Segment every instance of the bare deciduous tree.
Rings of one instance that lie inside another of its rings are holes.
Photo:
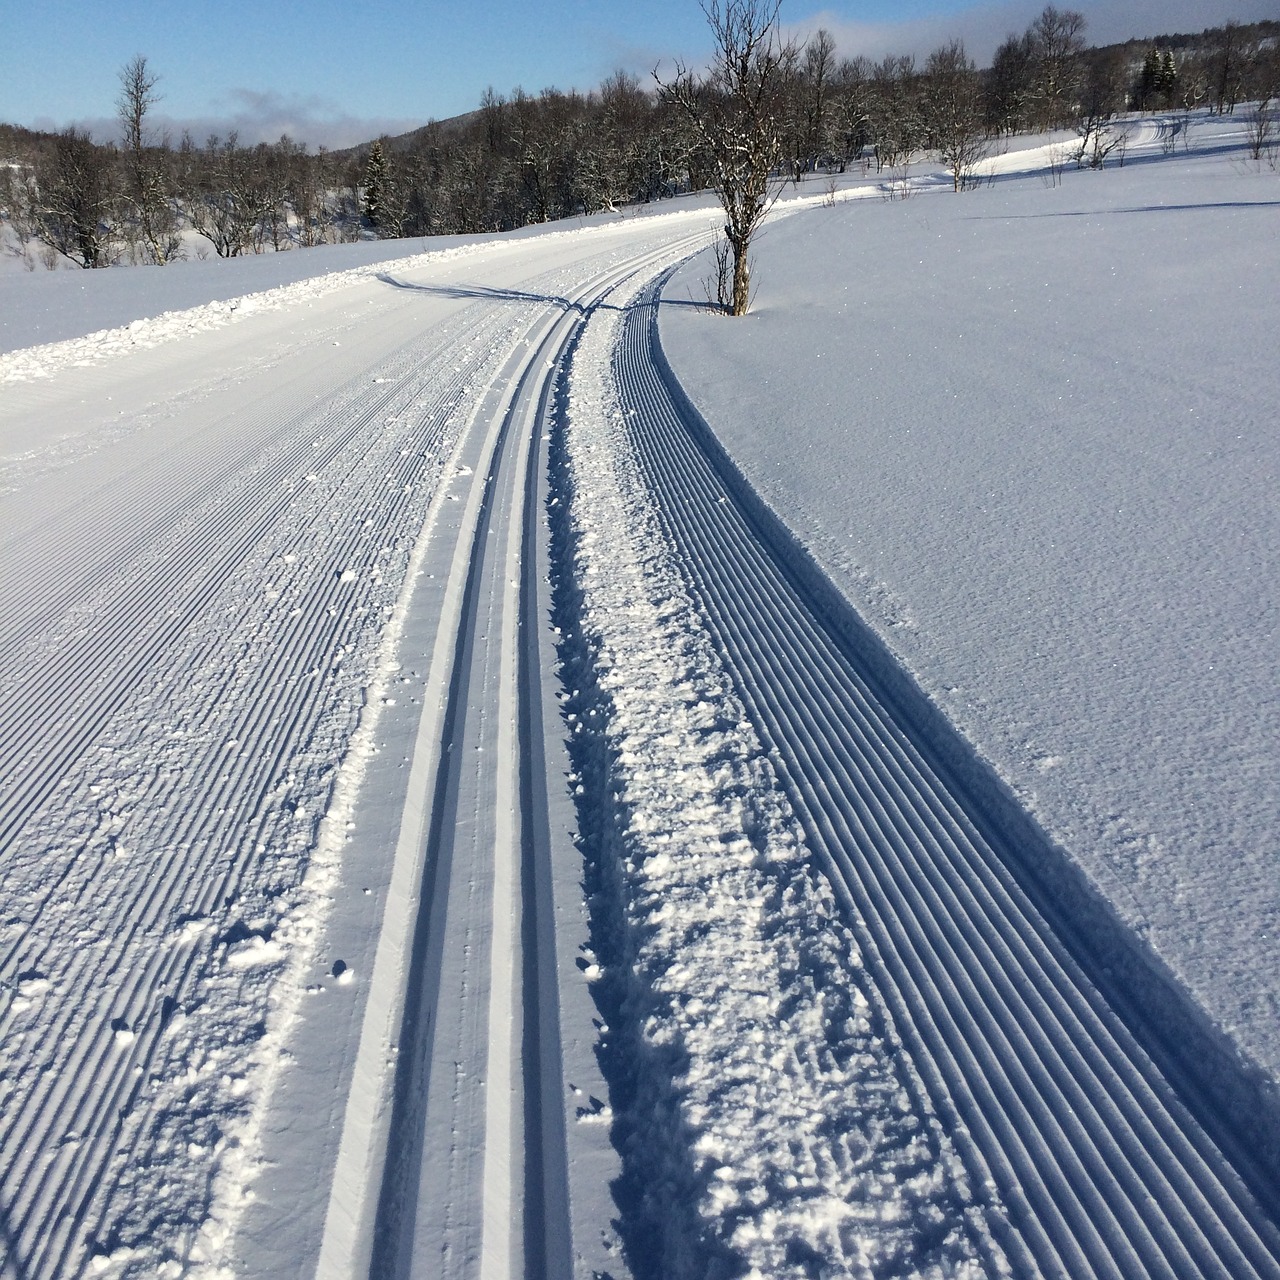
[[[620,69],[604,81],[598,94],[598,112],[594,126],[584,129],[579,140],[579,159],[575,174],[575,186],[586,212],[614,208],[646,189],[645,141],[651,106],[637,79]],[[594,94],[589,104],[595,108],[596,99]]]
[[[1245,48],[1239,22],[1229,21],[1216,34],[1210,65],[1213,82],[1212,87],[1217,113],[1222,114],[1233,112],[1241,96],[1247,52]]]
[[[256,171],[260,210],[258,223],[254,231],[254,252],[262,252],[268,240],[276,253],[291,248],[287,202],[289,193],[289,171],[292,143],[286,134],[275,145],[259,144],[254,151],[253,166]]]
[[[1256,102],[1246,127],[1246,135],[1252,159],[1259,161],[1265,153],[1274,156],[1274,139],[1277,129],[1277,117],[1280,113],[1277,102],[1280,97],[1280,47],[1273,44],[1257,48],[1253,58],[1252,95]]]
[[[1059,10],[1049,3],[1028,29],[1035,55],[1038,72],[1037,94],[1041,108],[1041,122],[1051,128],[1061,127],[1070,119],[1072,103],[1078,88],[1079,55],[1085,48],[1083,34],[1086,24],[1084,15],[1072,10]]]
[[[1271,96],[1267,95],[1258,99],[1246,125],[1246,138],[1252,159],[1259,161],[1269,151],[1276,128],[1277,104]]]
[[[986,113],[988,126],[992,131],[1010,135],[1022,131],[1026,126],[1035,70],[1035,44],[1029,31],[1020,36],[1010,34],[996,51],[986,78]]]
[[[815,166],[828,149],[830,104],[830,85],[835,69],[835,41],[829,31],[820,28],[805,47],[801,67],[807,92],[805,122],[805,129],[811,166]]]
[[[204,148],[197,150],[186,136],[180,153],[183,164],[183,182],[188,214],[193,229],[208,240],[219,257],[234,257],[261,247],[260,242],[255,245],[255,233],[270,208],[250,152],[238,146],[237,134],[232,132],[224,142],[216,136],[209,137]]]
[[[987,141],[983,125],[981,90],[976,66],[966,53],[962,40],[953,40],[929,55],[924,72],[930,133],[940,159],[952,176],[954,191],[966,190],[975,184],[977,164],[987,155]]]
[[[793,180],[798,183],[804,173],[814,171],[829,148],[831,84],[835,71],[835,40],[827,30],[820,28],[804,47],[802,55],[795,60],[790,88],[791,106],[788,122],[788,160]]]
[[[1122,164],[1127,138],[1125,130],[1115,119],[1116,112],[1123,104],[1123,82],[1126,68],[1123,57],[1117,52],[1110,56],[1095,58],[1091,64],[1088,81],[1084,88],[1076,128],[1080,140],[1076,156],[1077,167],[1087,166],[1100,170],[1112,154],[1118,155]]]
[[[115,152],[94,144],[89,133],[73,126],[56,135],[51,152],[41,159],[28,186],[28,225],[32,235],[52,250],[88,269],[110,266],[115,256],[119,236],[114,175]]]
[[[870,137],[871,87],[872,68],[869,59],[863,56],[841,61],[836,73],[832,102],[833,127],[839,142],[839,155],[842,172],[851,160],[861,155]]]
[[[121,127],[124,164],[124,197],[128,210],[127,234],[143,258],[158,265],[163,265],[180,257],[182,247],[179,218],[169,191],[169,174],[164,155],[168,140],[158,138],[148,126],[148,116],[160,96],[155,92],[160,77],[151,71],[145,57],[138,54],[119,73],[121,90],[116,104]]]
[[[710,67],[701,76],[679,63],[671,83],[657,79],[660,96],[683,113],[710,162],[714,185],[726,215],[725,234],[733,255],[732,292],[727,307],[735,317],[746,314],[750,300],[750,244],[778,192],[773,173],[780,157],[779,117],[783,106],[784,70],[795,54],[794,46],[782,40],[778,27],[779,0],[708,0],[702,5],[715,41]]]
[[[875,153],[877,172],[886,168],[899,169],[909,165],[913,153],[925,144],[925,132],[920,101],[919,80],[913,55],[895,56],[889,55],[872,69],[870,120],[870,131]]]

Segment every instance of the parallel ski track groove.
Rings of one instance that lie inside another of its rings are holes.
[[[186,1005],[204,968],[204,948],[187,944],[153,948],[140,965],[131,954],[133,942],[161,931],[180,914],[197,917],[235,899],[247,870],[256,862],[257,841],[276,816],[267,800],[285,763],[309,742],[327,700],[308,693],[309,678],[289,673],[333,654],[333,645],[352,641],[361,624],[342,610],[342,592],[333,572],[317,579],[261,671],[264,689],[293,688],[290,696],[249,698],[233,708],[234,722],[216,727],[190,771],[203,795],[168,818],[164,842],[174,853],[157,865],[157,875],[137,876],[118,899],[120,930],[105,957],[92,948],[77,948],[67,979],[71,986],[115,987],[112,1010],[138,1037],[122,1052],[110,1027],[82,1028],[83,1010],[61,1001],[43,1024],[37,1060],[54,1056],[64,1083],[23,1104],[23,1081],[15,1082],[0,1120],[0,1151],[6,1153],[5,1229],[12,1241],[33,1240],[22,1265],[37,1275],[67,1274],[94,1202],[108,1203],[118,1175],[104,1163],[108,1155],[135,1154],[148,1137],[138,1126],[123,1150],[119,1133],[156,1054],[167,1010]],[[19,775],[0,842],[12,845],[49,800],[67,767],[92,746],[149,671],[156,671],[300,493],[277,491],[302,464],[337,488],[364,485],[365,514],[383,538],[404,519],[409,503],[406,485],[434,483],[444,426],[491,355],[486,344],[510,319],[472,307],[476,314],[431,334],[426,371],[437,371],[433,387],[416,363],[376,394],[349,388],[318,424],[313,411],[284,422],[266,438],[271,457],[225,499],[203,486],[201,509],[184,516],[149,560],[161,573],[105,574],[95,612],[96,634],[56,647],[54,697],[71,701],[76,711],[60,723],[24,713],[30,688],[0,701],[0,721],[13,729],[6,737],[5,776]],[[87,695],[74,679],[104,634],[120,640],[182,584],[182,609],[136,642],[131,659],[102,670]],[[327,507],[320,505],[292,528],[290,546],[318,542],[324,563],[360,562],[367,529],[349,518],[342,537],[326,542]],[[412,409],[417,429],[409,456],[367,450],[369,428],[395,402]],[[228,684],[227,634],[216,627],[190,636],[180,671],[213,674]],[[0,964],[10,983],[20,968],[39,970],[41,959],[25,935],[14,940]],[[423,340],[414,339],[389,358],[421,357]],[[97,891],[96,876],[80,876],[78,899]],[[9,1001],[0,1017],[0,1035],[6,1034],[15,1016]],[[222,744],[236,738],[240,747],[229,763]],[[28,915],[28,925],[38,922],[47,897]],[[66,1131],[80,1135],[76,1143],[58,1142]],[[323,451],[311,447],[317,434],[327,437]],[[35,745],[18,761],[14,746]],[[222,866],[216,853],[237,850]],[[93,1234],[110,1230],[100,1218]],[[329,435],[337,415],[343,429]],[[163,812],[155,792],[152,812]]]
[[[390,1277],[408,1274],[412,1250],[412,1209],[417,1199],[422,1160],[421,1145],[422,1114],[429,1084],[432,998],[405,1014],[397,1053],[389,1135],[375,1221],[371,1276]],[[437,880],[449,877],[453,843],[444,838],[447,818],[453,814],[458,777],[457,754],[445,748],[449,767],[440,769],[434,781],[431,818],[424,851],[424,872],[408,988],[420,997],[427,993],[427,974],[439,975],[445,904],[436,891]],[[472,482],[485,484],[483,504],[474,541],[462,609],[464,623],[455,638],[446,706],[441,737],[446,744],[455,743],[464,706],[465,681],[475,640],[475,602],[490,520],[496,468],[503,448],[500,438],[485,477]]]
[[[646,269],[654,270],[698,246],[701,235],[684,244],[644,254],[579,286],[528,354],[518,374],[484,478],[483,508],[469,542],[457,552],[468,557],[462,616],[454,648],[427,836],[410,963],[405,978],[387,1141],[377,1196],[369,1277],[408,1277],[425,1245],[416,1239],[413,1219],[418,1199],[431,1076],[442,1065],[431,1061],[433,1018],[442,979],[443,917],[442,885],[447,885],[453,854],[451,834],[462,761],[455,747],[469,692],[469,670],[476,657],[480,582],[493,529],[499,478],[515,453],[513,431],[543,432],[564,360],[587,316],[622,282]],[[568,1223],[549,1223],[548,1171],[567,1177],[560,1056],[556,1045],[530,1044],[556,1017],[541,1005],[547,979],[536,968],[554,958],[537,942],[554,931],[543,915],[551,901],[539,888],[544,869],[536,846],[544,834],[546,803],[533,794],[548,784],[531,759],[542,752],[523,735],[519,763],[519,872],[523,890],[517,930],[523,942],[519,988],[525,1026],[519,1059],[529,1074],[523,1081],[526,1133],[519,1195],[523,1205],[522,1274],[534,1278],[552,1273],[567,1238]],[[533,707],[538,700],[534,627],[546,624],[539,616],[534,542],[542,515],[534,505],[539,468],[546,460],[534,437],[525,474],[514,487],[526,507],[518,518],[523,528],[516,708],[494,708],[498,716],[514,713],[527,733],[543,731]],[[439,1256],[440,1242],[432,1242],[446,1274],[469,1274],[468,1261]],[[558,1100],[554,1111],[528,1106],[532,1096]],[[554,1197],[555,1213],[564,1212],[565,1197]]]
[[[1021,1272],[1077,1276],[1279,1276],[1274,1229],[1123,1026],[1078,969],[956,800],[945,790],[759,538],[683,421],[655,361],[656,319],[652,297],[626,320],[616,370],[638,453],[657,495],[660,515],[758,730],[776,760],[815,850],[824,858],[857,919],[896,1023],[936,1101],[968,1130],[956,1139],[979,1182],[991,1178],[1012,1215],[1001,1241]]]
[[[556,375],[543,380],[533,427],[534,434],[523,484],[524,521],[521,558],[518,738],[525,745],[520,755],[519,790],[522,819],[520,832],[522,1064],[526,1077],[524,1096],[524,1280],[553,1280],[568,1273],[571,1227],[564,1190],[568,1181],[568,1156],[562,1096],[560,1009],[556,997],[546,989],[556,978],[547,791],[549,783],[542,715],[539,635],[547,623],[547,590],[539,582],[539,547],[544,519],[538,501],[541,474],[546,465],[543,428],[550,420],[552,399],[582,328],[576,325],[554,356]],[[559,1195],[548,1188],[547,1182],[558,1183]]]
[[[169,557],[166,577],[109,575],[111,585],[122,589],[102,593],[93,632],[81,635],[69,645],[44,646],[40,663],[18,669],[34,671],[30,684],[13,690],[12,697],[34,706],[71,705],[74,716],[63,735],[50,735],[48,722],[35,719],[8,735],[0,752],[0,776],[26,778],[25,786],[0,800],[0,844],[6,844],[29,811],[45,798],[66,762],[78,755],[107,717],[122,703],[133,683],[187,629],[209,597],[223,585],[293,501],[296,493],[289,489],[263,501],[306,461],[311,471],[320,472],[349,453],[348,474],[360,458],[351,450],[391,401],[397,386],[366,405],[319,451],[297,441],[298,423],[289,421],[277,435],[293,446],[256,471],[252,485],[239,484],[238,490],[218,504],[220,519],[205,537],[179,541]],[[78,673],[95,668],[94,655],[100,648],[103,623],[119,635],[135,635],[138,618],[166,617],[165,624],[148,628],[116,652],[120,657],[111,671],[101,672],[91,698],[84,697]],[[171,601],[175,582],[183,587],[176,604]],[[61,650],[57,664],[50,664],[50,650]],[[179,534],[195,522],[190,518],[180,521]],[[43,749],[49,755],[41,761],[37,753]]]
[[[292,629],[308,648],[302,649],[289,645],[282,646],[268,673],[271,677],[284,674],[289,667],[296,666],[299,658],[308,659],[328,650],[330,636],[337,633],[340,624],[336,621],[327,629],[320,621],[333,603],[335,593],[331,590],[312,594],[307,601],[306,613],[293,621]],[[234,545],[235,556],[226,556],[227,564],[222,566],[217,581],[222,582],[233,572],[235,565],[255,543],[253,535],[258,535],[275,521],[282,507],[292,504],[295,495],[291,493],[272,503],[268,516],[254,521],[251,534],[239,537]],[[134,615],[131,610],[138,607],[138,599],[127,591],[123,600],[113,596],[103,603],[101,613],[114,633],[127,632]],[[118,663],[111,671],[102,673],[101,680],[115,677],[108,689],[112,697],[111,709],[124,700],[138,673],[137,664],[131,664],[122,672]],[[208,545],[201,541],[194,551],[172,557],[170,561],[175,572],[185,580],[192,565],[200,563],[200,555],[208,553]],[[250,704],[245,714],[249,718],[237,726],[234,735],[244,741],[243,732],[254,720],[260,721],[277,709],[275,704],[267,700]],[[203,667],[216,650],[225,649],[226,636],[215,632],[208,636],[204,650],[196,652],[194,666]],[[195,616],[207,599],[209,579],[201,581],[201,591],[188,593],[193,599],[183,616],[184,623]],[[76,719],[90,721],[91,727],[83,740],[77,739],[76,746],[80,749],[102,729],[103,719],[84,711]],[[183,630],[182,626],[175,625],[165,628],[160,637],[152,640],[147,649],[148,659],[168,640]],[[59,664],[60,669],[74,671],[80,669],[76,661],[82,654],[76,649],[69,658],[63,656]],[[64,753],[44,757],[40,767],[27,766],[38,774],[47,772],[50,759],[60,760]],[[37,738],[42,728],[47,732],[48,723],[33,721],[28,727],[30,734]],[[291,710],[296,721],[306,716],[308,709],[304,704],[295,704]],[[276,759],[285,755],[291,750],[287,735],[283,735]],[[231,775],[227,775],[221,790],[235,795],[236,788]],[[432,411],[447,413],[452,401],[450,397],[441,397],[440,405]],[[434,446],[440,437],[438,422],[430,437],[421,443]],[[6,972],[13,959],[11,951],[0,962],[0,973]],[[403,503],[398,500],[388,508],[393,517],[398,515]],[[303,532],[316,522],[314,518],[298,528]],[[274,488],[274,475],[260,489]],[[25,819],[29,813],[18,813],[13,821]],[[69,675],[66,680],[69,687],[74,687],[74,681]],[[409,476],[412,466],[405,468],[404,475]],[[92,641],[86,641],[85,648],[92,649]],[[160,594],[159,588],[153,588],[152,594]],[[343,546],[338,544],[340,560]],[[135,920],[131,926],[136,929],[139,923]]]

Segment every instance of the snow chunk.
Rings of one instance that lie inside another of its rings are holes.
[[[285,948],[278,942],[258,934],[254,934],[240,941],[229,945],[226,954],[226,963],[233,969],[247,969],[276,963],[284,958],[286,954]]]
[[[20,977],[17,984],[17,993],[11,1004],[11,1008],[14,1013],[24,1012],[32,1007],[51,991],[52,985],[49,979],[42,973],[34,971]]]

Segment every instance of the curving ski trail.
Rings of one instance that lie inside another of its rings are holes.
[[[335,291],[299,331],[287,313],[195,339],[208,364],[186,363],[179,345],[17,390],[5,408],[27,439],[44,414],[83,430],[9,463],[4,501],[0,813],[8,901],[0,941],[3,1112],[0,1116],[0,1227],[6,1276],[220,1274],[261,1171],[259,1147],[298,1014],[323,995],[337,1013],[365,997],[368,973],[326,953],[325,921],[342,886],[345,833],[388,714],[414,691],[382,641],[422,544],[439,545],[464,495],[488,492],[484,470],[463,466],[521,369],[538,371],[521,385],[537,392],[553,374],[546,332],[579,313],[559,293],[636,256],[604,239],[563,242],[558,268],[527,250],[493,250],[530,261],[511,290],[469,285],[470,259],[444,280],[365,280]],[[542,1002],[524,992],[513,936],[491,927],[547,891],[511,836],[530,768],[504,774],[504,850],[499,899],[488,904],[491,957],[480,969],[511,973],[490,1014],[480,991],[471,1006],[475,1046],[518,1104],[523,1046],[496,1031],[527,1006],[542,1027],[557,973],[536,980]],[[488,1126],[511,1129],[509,1187],[496,1180],[503,1156],[496,1147],[483,1183],[491,1240],[513,1229],[508,1206],[523,1193],[518,1117],[493,1089]],[[517,457],[503,466],[502,519],[517,511],[498,569],[520,567],[525,480]],[[508,661],[483,717],[509,740],[516,668]],[[513,590],[498,578],[505,653],[520,632]],[[688,219],[652,237],[665,259],[691,235]],[[530,451],[534,421],[522,400],[511,438]],[[548,949],[542,924],[530,934],[529,952]],[[539,1047],[551,1073],[557,1063],[551,1043]],[[491,1260],[521,1250],[489,1244]]]
[[[938,773],[912,722],[881,694],[807,579],[789,566],[780,536],[738,501],[738,492],[661,357],[656,340],[656,296],[627,316],[615,363],[616,390],[658,515],[700,615],[781,778],[808,840],[847,907],[882,999],[986,1202],[997,1239],[1020,1275],[1280,1275],[1277,1226],[1247,1184],[1249,1152],[1236,1146],[1246,1177],[1231,1166],[1157,1067],[1123,1015],[1091,982],[1055,929],[1012,873],[1006,834]]]
[[[20,387],[4,410],[28,430],[46,413],[95,428],[5,462],[0,558],[0,833],[8,895],[0,935],[0,1276],[407,1277],[838,1275],[1280,1276],[1272,1168],[1168,1039],[1200,1032],[1191,1019],[1162,1033],[1091,950],[1043,848],[1005,820],[870,653],[847,616],[733,472],[671,376],[656,341],[657,292],[666,268],[706,239],[702,215],[557,245],[553,262],[526,247],[394,270],[326,288],[297,334],[284,308],[190,340],[210,367],[178,376],[181,343]]]

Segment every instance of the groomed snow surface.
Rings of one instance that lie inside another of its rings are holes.
[[[946,714],[1228,1032],[1273,1079],[1280,1075],[1280,848],[1280,701],[1276,686],[1280,628],[1280,436],[1276,430],[1280,377],[1266,338],[1276,325],[1280,271],[1280,188],[1274,168],[1247,162],[1238,149],[1242,120],[1201,118],[1169,155],[1159,141],[1130,149],[1124,168],[999,183],[967,199],[845,206],[778,223],[762,240],[755,312],[742,326],[716,330],[677,307],[663,313],[663,339],[678,376],[738,465]]]
[[[883,187],[873,174],[787,192],[759,243],[754,313],[734,323],[699,308],[713,213],[705,200],[525,234],[432,245],[378,244],[156,270],[5,275],[0,436],[0,991],[0,1276],[429,1277],[1280,1276],[1279,708],[1276,694],[1277,368],[1280,176],[1246,159],[1242,119],[1132,120],[1125,167],[1051,176],[1052,140],[995,158],[989,184],[958,197],[929,169]]]

